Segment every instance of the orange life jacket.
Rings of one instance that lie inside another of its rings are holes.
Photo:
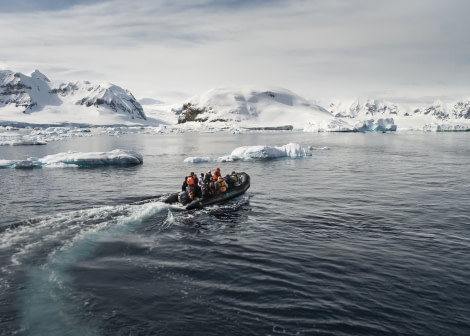
[[[192,176],[188,176],[186,180],[187,184],[190,185],[195,185],[195,182]]]
[[[219,189],[222,193],[226,192],[227,188],[227,184],[226,183],[223,179],[219,178],[218,181],[220,185],[220,189]]]

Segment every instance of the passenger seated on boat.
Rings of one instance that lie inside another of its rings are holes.
[[[219,185],[220,185],[219,189],[221,193],[225,193],[227,191],[228,185],[221,176],[220,178],[219,176],[218,181]]]
[[[199,178],[197,183],[196,196],[198,197],[202,197],[202,187],[204,183],[204,173],[201,173],[201,174]]]
[[[203,199],[208,198],[212,195],[210,188],[210,181],[206,179],[200,179],[201,196]],[[202,173],[201,175],[203,175]]]
[[[188,184],[189,179],[190,179],[195,183],[197,182],[195,181],[193,175],[194,177],[194,172],[190,172],[188,176],[185,179],[182,185],[182,191],[186,191],[186,188]]]
[[[204,180],[207,180],[207,182],[210,182],[211,177],[212,179],[212,174],[210,169],[205,175],[204,178]]]
[[[227,188],[231,188],[233,187],[233,183],[232,182],[229,174],[227,174],[223,179],[227,184]]]
[[[218,179],[221,175],[220,168],[216,168],[215,173],[214,171],[213,177],[214,181],[217,181]]]
[[[220,192],[220,182],[219,184],[218,179],[213,179],[214,189],[214,194],[212,195],[218,195]]]
[[[194,185],[188,185],[187,188],[186,192],[191,200],[193,200],[194,199],[196,195],[195,195],[196,193]]]
[[[194,182],[194,197],[199,197],[201,196],[201,192],[198,181],[199,181],[197,174],[196,174],[193,172],[190,173],[190,174]]]
[[[204,199],[206,199],[210,197],[210,190],[208,184],[203,184],[201,188],[201,197]]]
[[[183,186],[183,188],[186,183],[186,187],[185,190],[191,200],[192,200],[195,198],[196,194],[196,183],[195,176],[193,172],[191,172],[187,177]]]
[[[213,179],[212,176],[209,179],[208,183],[209,197],[213,196],[215,193],[215,184]]]
[[[233,186],[237,186],[241,184],[240,183],[239,178],[235,171],[232,171],[230,178],[231,181]]]

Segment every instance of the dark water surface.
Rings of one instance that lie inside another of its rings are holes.
[[[0,147],[0,159],[24,159],[74,150],[84,152],[132,149],[144,155],[144,165],[129,167],[13,169],[0,169],[0,335],[470,335],[470,329],[470,199],[469,133],[329,134],[285,133],[152,135],[132,134],[118,137],[98,136],[51,143],[45,146]],[[204,172],[217,166],[225,173],[235,170],[250,173],[252,184],[247,194],[222,206],[188,212],[163,204],[159,199],[178,189],[188,171]],[[244,162],[187,164],[182,161],[189,156],[220,157],[243,145],[284,145],[290,142],[313,147],[313,157]],[[155,197],[153,202],[137,202],[148,197]]]

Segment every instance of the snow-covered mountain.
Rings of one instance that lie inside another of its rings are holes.
[[[327,110],[320,106],[312,103],[288,90],[280,88],[272,88],[261,90],[250,87],[238,87],[236,88],[218,88],[212,89],[200,95],[192,97],[188,102],[184,103],[178,119],[179,124],[190,122],[224,122],[246,127],[254,126],[271,127],[278,127],[286,125],[290,125],[296,128],[303,128],[306,123],[310,122],[327,124],[335,119]]]
[[[50,80],[44,75],[37,70],[33,72],[30,76],[25,75],[21,73],[16,73],[6,70],[0,70],[0,108],[9,105],[13,105],[24,113],[30,113],[39,110],[44,106],[49,105],[57,106],[61,104],[60,100],[55,94],[51,94]]]
[[[43,74],[37,70],[28,76],[21,73],[17,73],[7,70],[0,70],[0,121],[14,121],[28,123],[62,123],[105,124],[111,121],[116,124],[137,119],[143,121],[147,118],[141,105],[128,90],[124,90],[120,87],[109,83],[105,84],[94,85],[88,82],[72,82],[55,85]]]
[[[444,102],[437,99],[433,104],[413,103],[405,100],[396,102],[381,99],[363,98],[358,98],[351,100],[337,100],[325,103],[312,102],[286,89],[278,88],[261,89],[249,87],[239,87],[235,88],[220,88],[212,89],[200,95],[193,97],[183,104],[178,120],[178,124],[193,123],[202,123],[206,124],[224,122],[237,125],[241,127],[253,126],[262,127],[279,127],[290,124],[293,128],[308,131],[370,131],[419,130],[457,131],[470,130],[470,100],[462,100],[455,102]]]
[[[239,87],[237,88],[219,88],[213,89],[192,98],[183,105],[181,113],[178,118],[178,124],[184,124],[190,122],[208,123],[223,122],[247,128],[275,128],[290,127],[307,131],[338,131],[395,130],[393,119],[381,120],[341,118],[335,116],[325,108],[283,88],[270,88],[262,90],[250,87]]]
[[[351,101],[333,101],[328,105],[327,109],[333,116],[344,118],[346,117],[351,118],[363,117],[367,118],[381,116],[424,116],[428,115],[433,117],[437,120],[464,119],[470,119],[470,101],[461,101],[450,103],[445,103],[440,100],[436,100],[432,105],[403,103],[392,102],[379,99],[363,98],[359,98]]]
[[[43,74],[36,69],[30,76],[3,69],[0,73],[0,123],[48,124],[127,125],[153,125],[168,126],[172,129],[237,129],[241,128],[254,129],[298,129],[311,132],[326,131],[339,131],[343,132],[358,131],[426,130],[445,131],[455,131],[470,130],[470,99],[453,102],[436,101],[432,104],[412,103],[406,100],[396,101],[369,98],[324,102],[309,100],[286,89],[274,87],[264,88],[246,86],[214,88],[180,103],[166,104],[156,99],[148,98],[140,99],[145,105],[145,113],[141,105],[130,92],[112,84],[95,85],[88,82],[73,82],[54,84]]]
[[[453,102],[444,102],[441,100],[435,100],[432,104],[401,102],[394,102],[381,99],[363,98],[355,98],[357,99],[343,101],[335,100],[326,105],[326,109],[334,116],[338,118],[349,119],[362,119],[393,118],[399,128],[409,128],[430,130],[434,128],[437,130],[463,130],[470,129],[470,99]]]

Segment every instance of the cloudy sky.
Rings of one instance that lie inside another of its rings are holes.
[[[149,97],[166,101],[204,92],[213,87],[246,85],[283,87],[310,99],[364,96],[383,97],[470,96],[470,1],[460,0],[168,0],[0,0],[0,69],[18,71],[27,74],[38,69],[54,81],[88,80],[94,83],[111,82],[129,90],[138,98]]]

